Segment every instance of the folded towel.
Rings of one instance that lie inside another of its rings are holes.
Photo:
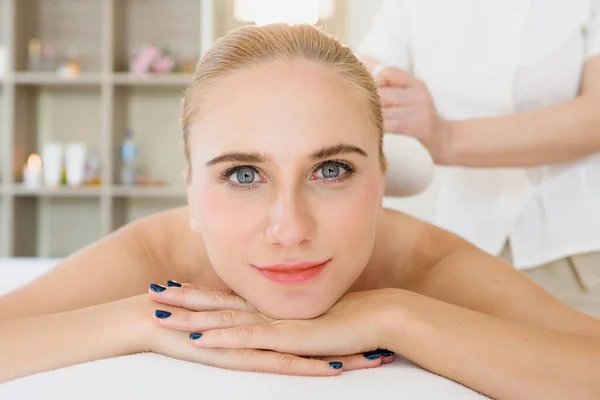
[[[0,399],[13,400],[47,399],[74,400],[84,399],[88,400],[103,399],[119,400],[142,399],[146,400],[185,399],[283,399],[287,400],[302,399],[362,399],[377,398],[412,399],[479,400],[487,398],[459,384],[421,369],[409,361],[400,358],[393,363],[373,369],[346,372],[336,377],[302,377],[231,371],[178,360],[150,353],[146,353],[97,361],[30,376],[0,385]]]
[[[383,138],[383,149],[388,162],[388,168],[386,176],[386,188],[385,195],[389,197],[410,197],[424,192],[432,183],[434,175],[435,166],[431,156],[427,149],[418,141],[411,137],[399,134],[386,133]]]

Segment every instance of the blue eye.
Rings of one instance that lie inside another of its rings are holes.
[[[319,165],[316,170],[315,175],[317,179],[332,180],[340,179],[351,173],[355,171],[350,165],[344,162],[336,161],[328,161]]]
[[[235,169],[227,171],[225,174],[228,179],[236,184],[247,185],[254,183],[256,178],[258,177],[258,173],[253,168],[247,167],[239,167]]]
[[[321,167],[321,171],[324,178],[335,178],[339,176],[340,175],[340,171],[341,169],[339,165],[335,165],[334,163],[329,163]]]

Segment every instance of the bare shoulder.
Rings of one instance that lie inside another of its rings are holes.
[[[422,295],[499,318],[533,325],[553,330],[600,336],[600,321],[566,306],[505,261],[487,253],[454,234],[428,223],[396,211],[386,210],[378,228],[376,244],[371,269],[379,265],[383,270],[382,276],[388,281],[379,282],[379,287],[393,287],[409,290]]]
[[[407,288],[422,277],[435,265],[452,252],[464,248],[473,247],[457,236],[432,224],[396,210],[385,209],[378,225],[375,246],[370,264],[377,264],[382,270],[382,276],[386,276],[386,282],[381,285],[402,288]]]
[[[146,292],[150,282],[163,283],[168,279],[187,281],[193,280],[192,274],[201,270],[208,264],[200,234],[190,229],[187,208],[183,207],[162,212],[131,222],[102,239],[83,248],[63,260],[49,272],[19,289],[0,297],[0,319],[46,314],[70,310],[117,300]],[[44,302],[39,302],[40,297],[44,297]],[[55,290],[58,286],[65,290]]]

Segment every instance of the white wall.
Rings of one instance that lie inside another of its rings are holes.
[[[346,36],[346,43],[351,47],[356,49],[370,28],[371,22],[381,3],[381,0],[346,0],[347,23]],[[428,189],[419,195],[408,198],[386,198],[383,204],[387,207],[397,209],[431,222],[435,215],[435,204],[439,189],[439,182],[437,174],[432,183]]]
[[[359,45],[362,39],[366,34],[370,27],[372,19],[380,6],[381,0],[346,0],[346,24],[347,28],[346,33],[346,42],[350,47],[355,48]]]

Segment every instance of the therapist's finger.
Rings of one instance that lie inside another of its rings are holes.
[[[384,108],[382,112],[383,114],[383,128],[384,132],[405,134],[406,135],[416,137],[418,138],[419,134],[422,130],[423,120],[427,117],[423,115],[422,111],[414,107],[396,107],[394,108]]]
[[[415,93],[413,90],[396,87],[381,87],[379,91],[381,102],[382,107],[388,107],[403,106],[413,104],[415,101]]]
[[[209,288],[199,288],[189,285],[183,285],[180,287],[171,287],[165,288],[164,286],[152,284],[149,291],[151,298],[156,302],[184,308],[196,311],[210,311],[227,309],[232,310],[252,312],[257,311],[247,301],[233,292],[234,291]]]
[[[419,80],[407,71],[395,67],[385,66],[375,77],[376,83],[381,86],[411,87],[417,84]]]
[[[383,131],[388,133],[409,134],[409,123],[405,119],[399,118],[394,118],[384,117],[383,124]]]
[[[384,107],[382,110],[382,115],[384,119],[393,120],[399,120],[410,121],[418,117],[422,117],[422,113],[417,106],[406,105],[408,106],[388,107]]]
[[[157,309],[155,312],[155,321],[158,325],[166,328],[179,330],[187,332],[202,332],[214,329],[230,328],[230,327],[245,325],[266,324],[272,320],[259,313],[255,313],[231,310],[230,309],[214,311],[200,312],[178,309],[172,312],[165,310]]]

